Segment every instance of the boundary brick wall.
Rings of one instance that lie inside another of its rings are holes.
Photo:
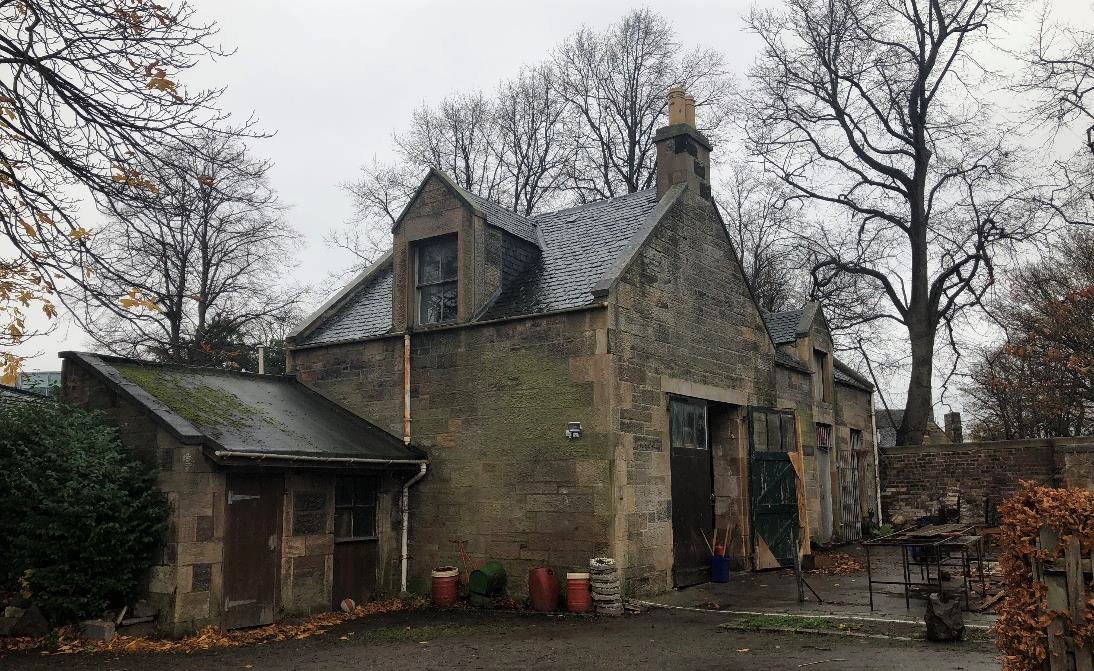
[[[1015,494],[1020,480],[1030,480],[1045,486],[1068,486],[1091,487],[1094,483],[1094,438],[970,442],[953,445],[934,445],[884,448],[880,455],[882,479],[882,505],[886,522],[899,516],[910,522],[936,512],[942,503],[953,508],[960,502],[962,523],[998,524],[996,509],[1001,500]]]

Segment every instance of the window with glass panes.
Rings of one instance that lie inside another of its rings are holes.
[[[370,477],[341,477],[336,480],[335,503],[335,516],[334,535],[337,540],[376,538],[376,515],[378,492],[378,479]]]
[[[417,247],[417,269],[418,323],[422,325],[452,322],[456,319],[458,304],[458,249],[456,236],[447,236],[419,243]]]

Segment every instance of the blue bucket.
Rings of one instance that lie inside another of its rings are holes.
[[[711,559],[710,576],[711,582],[720,583],[725,583],[729,581],[730,575],[730,561],[729,557],[716,555],[712,555]]]

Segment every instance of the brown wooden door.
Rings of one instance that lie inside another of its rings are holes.
[[[670,403],[670,457],[674,564],[673,569],[674,586],[678,588],[701,583],[709,582],[711,556],[703,536],[712,537],[714,526],[712,464],[707,427],[707,405],[702,401],[673,398]]]
[[[377,510],[380,481],[376,476],[363,475],[339,477],[336,481],[334,531],[335,541],[333,563],[332,606],[337,609],[344,598],[350,598],[359,604],[369,601],[376,590],[379,555],[377,536]]]
[[[274,621],[277,601],[280,554],[280,525],[284,484],[281,476],[229,475],[228,482],[224,580],[224,626],[229,629],[269,624]]]
[[[334,548],[334,559],[332,597],[332,608],[339,609],[342,599],[351,598],[358,604],[362,604],[372,599],[377,586],[376,581],[378,562],[378,542],[374,540],[336,541]]]

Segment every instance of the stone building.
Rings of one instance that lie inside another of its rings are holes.
[[[859,540],[864,524],[876,526],[879,522],[878,502],[877,455],[871,400],[874,385],[834,357],[832,338],[820,304],[808,302],[802,309],[766,314],[765,321],[777,350],[775,355],[777,388],[781,407],[794,409],[799,421],[807,492],[805,523],[806,533],[816,545]]]
[[[110,412],[128,446],[156,468],[175,509],[170,539],[148,587],[164,625],[178,633],[211,621],[237,627],[405,586],[425,592],[431,567],[457,563],[462,544],[473,562],[500,559],[509,571],[511,592],[521,595],[528,569],[547,564],[559,570],[586,566],[590,556],[615,556],[631,595],[706,582],[709,575],[709,541],[717,529],[737,569],[787,567],[816,544],[850,540],[877,513],[870,384],[837,360],[820,307],[763,315],[754,299],[710,191],[710,142],[695,126],[693,102],[677,89],[669,95],[669,125],[658,130],[656,188],[527,218],[462,189],[439,170],[428,173],[393,228],[393,248],[290,334],[286,378],[167,366],[75,353],[65,354],[63,392],[70,401]],[[236,581],[241,542],[264,568],[261,583]],[[359,520],[371,533],[354,533]]]
[[[288,369],[298,380],[392,432],[405,434],[429,453],[430,470],[412,496],[410,544],[412,584],[424,590],[430,567],[456,562],[457,541],[465,541],[472,560],[497,559],[506,564],[518,593],[526,570],[544,563],[560,568],[583,566],[591,556],[612,555],[622,564],[628,593],[648,593],[707,580],[709,557],[705,538],[719,528],[738,567],[761,568],[792,565],[794,548],[855,537],[852,520],[877,518],[870,384],[834,359],[830,336],[818,307],[764,317],[756,305],[709,189],[711,143],[695,127],[692,103],[678,91],[670,95],[670,124],[657,133],[657,187],[553,213],[524,218],[459,187],[440,171],[430,171],[393,227],[393,249],[301,325],[289,339]],[[789,336],[778,328],[793,321]]]
[[[123,443],[156,472],[160,489],[166,493],[172,509],[166,542],[149,575],[146,595],[163,633],[179,635],[213,623],[230,628],[272,623],[284,614],[303,614],[334,609],[343,597],[364,601],[378,591],[396,592],[400,589],[401,539],[400,498],[404,485],[424,469],[425,455],[290,378],[156,364],[91,354],[64,352],[62,396],[72,404],[105,412],[118,427]]]

